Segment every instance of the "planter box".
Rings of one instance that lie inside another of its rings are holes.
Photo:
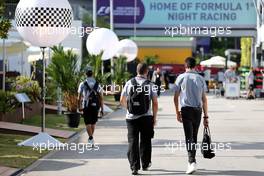
[[[20,108],[17,108],[11,112],[5,113],[7,114],[0,113],[0,121],[9,122],[18,123],[22,122],[22,107],[18,107]],[[41,115],[41,107],[42,107],[41,103],[37,102],[30,104],[26,104],[25,111],[25,119],[31,118],[36,115]],[[30,108],[27,108],[28,107]]]

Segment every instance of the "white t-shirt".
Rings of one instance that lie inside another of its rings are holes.
[[[217,77],[219,82],[223,82],[224,80],[224,72],[220,71],[217,73]]]
[[[254,74],[251,70],[248,76],[248,83],[249,85],[253,85],[254,83]]]
[[[80,83],[78,90],[78,93],[82,95],[83,99],[82,100],[82,108],[86,107],[85,106],[85,104],[88,104],[88,99],[90,94],[90,93],[85,87],[84,83],[87,82],[89,87],[92,89],[94,88],[96,81],[93,77],[90,77],[88,78],[84,81]],[[102,90],[100,85],[99,83],[97,90],[95,91],[102,93]],[[86,100],[87,102],[85,102]]]
[[[211,70],[208,69],[204,71],[204,77],[205,81],[210,81],[211,74]]]

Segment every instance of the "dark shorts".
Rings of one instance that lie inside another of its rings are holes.
[[[96,124],[96,123],[98,120],[98,115],[99,111],[93,108],[84,108],[83,113],[84,123],[87,125],[92,125]]]
[[[249,85],[249,90],[253,91],[254,89],[254,85],[252,84]]]

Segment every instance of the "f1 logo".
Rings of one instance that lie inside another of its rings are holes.
[[[106,6],[101,6],[97,12],[97,15],[102,16],[110,14],[110,7]]]

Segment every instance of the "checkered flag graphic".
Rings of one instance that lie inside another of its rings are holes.
[[[69,28],[71,27],[72,19],[72,13],[71,9],[62,8],[38,7],[33,7],[29,8],[24,8],[26,9],[18,8],[16,10],[16,14],[15,19],[17,27],[58,27]]]

